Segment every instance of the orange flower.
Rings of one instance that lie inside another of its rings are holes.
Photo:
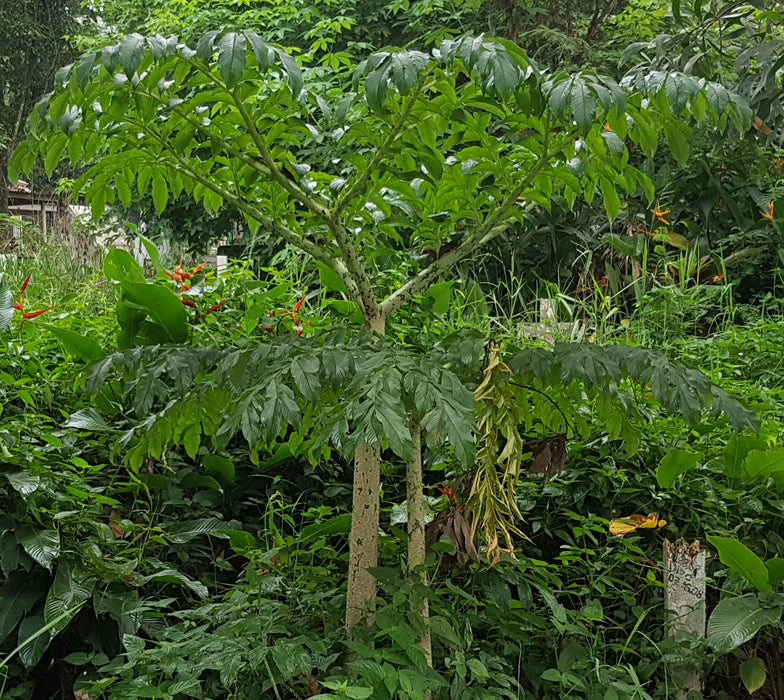
[[[774,220],[774,202],[772,201],[768,203],[768,212],[762,212],[762,216],[772,221]]]
[[[663,209],[657,205],[656,209],[651,210],[653,214],[657,217],[658,221],[665,224],[669,224],[669,221],[665,218],[667,214],[669,214],[671,210],[669,209]]]

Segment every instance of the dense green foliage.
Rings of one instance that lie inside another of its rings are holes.
[[[104,2],[87,5],[77,41],[89,52],[58,72],[54,90],[33,112],[9,173],[54,171],[66,159],[78,173],[71,186],[104,224],[119,213],[146,233],[196,257],[176,262],[144,236],[145,265],[121,248],[88,255],[82,239],[52,240],[30,227],[17,254],[3,259],[0,280],[0,696],[12,698],[207,698],[662,699],[676,696],[680,668],[698,668],[706,697],[784,697],[781,654],[784,583],[781,317],[781,161],[776,147],[780,8],[726,5],[709,14],[702,3],[418,2],[365,3],[154,0]],[[662,541],[697,539],[708,553],[707,637],[683,641],[667,634]],[[240,232],[262,250],[262,261],[234,263],[220,274],[200,256],[209,242]],[[625,78],[615,60],[652,50]]]

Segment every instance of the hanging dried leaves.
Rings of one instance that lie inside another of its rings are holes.
[[[567,434],[560,434],[555,436],[539,439],[527,442],[525,447],[533,452],[532,460],[527,472],[528,475],[544,474],[545,482],[564,471],[567,454],[566,442]]]
[[[503,552],[515,557],[514,535],[528,539],[516,524],[523,520],[516,498],[516,486],[520,477],[524,443],[518,431],[520,420],[514,394],[508,380],[513,372],[500,360],[497,343],[490,339],[486,344],[486,364],[483,381],[474,393],[480,408],[478,424],[479,430],[479,449],[477,453],[477,469],[475,474],[467,507],[474,536],[480,528],[484,533],[487,546],[487,556],[491,563],[498,563]]]
[[[440,566],[445,569],[455,568],[464,569],[471,563],[480,561],[478,537],[465,517],[462,509],[444,510],[425,528],[425,543],[428,551],[445,536],[451,540],[454,546],[454,553],[442,553],[440,560]]]

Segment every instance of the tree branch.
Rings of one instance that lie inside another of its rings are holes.
[[[359,302],[366,317],[379,315],[380,311],[376,297],[363,260],[350,239],[349,233],[339,219],[339,212],[328,208],[310,196],[298,185],[289,179],[276,164],[271,152],[258,131],[250,113],[234,89],[228,89],[224,82],[211,72],[192,60],[183,59],[200,72],[206,75],[231,96],[240,116],[245,124],[262,161],[231,147],[224,141],[224,146],[229,154],[240,159],[271,178],[283,189],[324,222],[332,234],[339,249],[344,257],[344,262],[328,255],[329,262],[321,257],[313,256],[335,269],[341,277],[355,300]],[[209,135],[209,130],[179,110],[174,111],[199,131]],[[344,273],[350,277],[351,284],[347,283],[348,279],[343,277]]]
[[[376,150],[375,154],[367,168],[363,171],[350,187],[340,195],[333,211],[336,218],[342,213],[348,205],[362,190],[370,177],[385,159],[391,146],[400,135],[415,105],[418,98],[425,86],[425,77],[428,71],[424,71],[419,77],[407,104],[401,112],[383,144]]]
[[[508,384],[534,392],[542,396],[552,404],[561,415],[567,428],[573,432],[571,433],[577,433],[574,427],[568,419],[565,413],[554,399],[545,392],[535,387],[518,383],[512,380],[508,380]]]
[[[552,149],[548,148],[549,134],[545,137],[545,152],[527,174],[521,183],[510,192],[507,196],[476,230],[457,247],[436,260],[433,264],[421,271],[411,278],[398,289],[380,303],[382,314],[388,315],[397,310],[415,295],[422,292],[433,282],[463,259],[507,229],[515,219],[502,220],[555,154],[560,152],[565,145],[575,137],[571,135],[558,141]]]
[[[267,216],[259,209],[243,199],[217,184],[213,179],[204,176],[190,167],[186,160],[176,153],[167,142],[160,138],[158,139],[164,149],[174,160],[166,162],[168,166],[217,194],[248,216],[259,221],[263,225],[281,238],[334,270],[339,276],[349,291],[350,295],[359,298],[359,290],[353,278],[349,273],[344,261],[331,255],[328,251],[275,220]],[[151,157],[155,158],[156,154],[150,153]]]

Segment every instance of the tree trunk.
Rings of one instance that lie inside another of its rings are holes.
[[[408,573],[416,575],[423,586],[428,586],[428,578],[425,566],[426,558],[422,460],[421,445],[421,424],[417,416],[412,416],[409,422],[409,429],[413,444],[413,454],[407,465],[406,477],[408,521]],[[432,667],[432,653],[429,623],[429,612],[428,599],[423,597],[420,611],[424,625],[424,631],[420,638],[419,643],[425,653],[428,665]]]
[[[9,214],[9,192],[10,184],[7,175],[7,169],[8,165],[7,160],[4,155],[0,155],[0,214]]]
[[[375,332],[382,336],[385,335],[385,329],[387,317],[380,312],[374,315],[366,314],[366,328],[371,331]]]
[[[9,205],[10,185],[7,174],[8,160],[5,153],[0,153],[0,215],[9,214]],[[4,252],[11,247],[12,241],[12,235],[10,226],[0,220],[0,253]]]
[[[346,613],[346,627],[350,638],[356,626],[362,622],[372,625],[373,611],[376,595],[376,581],[369,569],[378,566],[378,542],[380,499],[380,475],[381,447],[379,443],[368,445],[359,445],[354,460],[352,520],[350,543]],[[366,327],[370,330],[384,335],[386,316],[379,314],[366,317]]]
[[[376,595],[376,581],[369,569],[378,566],[379,497],[380,493],[380,445],[375,443],[371,445],[360,445],[355,455],[354,464],[352,521],[350,537],[350,549],[346,611],[346,626],[350,637],[354,628],[361,622],[372,624],[374,603]]]

